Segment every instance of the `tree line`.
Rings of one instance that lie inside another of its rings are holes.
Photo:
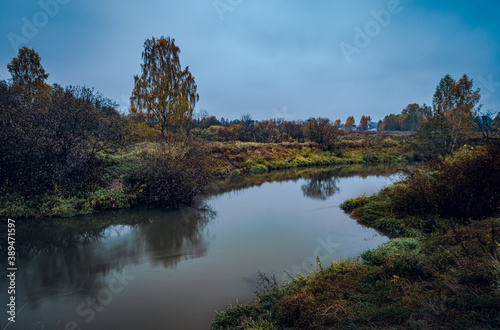
[[[357,127],[353,116],[348,116],[343,125],[340,119],[333,121],[327,118],[312,118],[302,121],[288,121],[280,118],[256,121],[247,113],[238,120],[219,119],[203,111],[194,116],[194,109],[199,98],[196,81],[188,68],[180,65],[180,49],[172,38],[146,39],[142,56],[141,75],[134,76],[134,88],[131,94],[129,115],[120,114],[116,103],[88,87],[49,85],[47,81],[49,75],[42,66],[40,57],[35,50],[23,47],[7,66],[12,78],[8,81],[0,81],[0,189],[29,194],[41,194],[66,188],[76,192],[103,184],[103,160],[99,155],[127,144],[148,140],[167,141],[175,134],[212,141],[245,141],[260,142],[313,141],[326,150],[332,150],[343,136],[354,130],[367,130],[373,128],[371,116],[362,115]],[[416,131],[419,144],[428,157],[454,152],[474,132],[479,133],[486,140],[500,128],[500,118],[496,112],[481,112],[480,90],[473,87],[473,81],[464,75],[457,81],[447,74],[439,83],[434,94],[432,106],[410,104],[397,115],[388,115],[376,125],[378,130],[405,130]]]

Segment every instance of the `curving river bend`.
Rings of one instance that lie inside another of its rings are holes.
[[[18,221],[16,236],[17,261],[16,296],[17,317],[15,323],[7,323],[8,314],[0,315],[0,329],[209,329],[217,310],[222,310],[231,303],[250,301],[254,296],[257,272],[277,275],[278,281],[287,279],[286,271],[291,274],[310,272],[318,254],[324,265],[341,258],[354,257],[389,240],[375,230],[362,226],[341,211],[338,205],[347,199],[362,195],[370,195],[395,180],[395,167],[342,166],[318,169],[300,169],[232,179],[217,183],[213,188],[213,193],[197,206],[175,211],[136,208],[67,219]],[[0,283],[2,302],[7,301],[6,258],[2,258]]]

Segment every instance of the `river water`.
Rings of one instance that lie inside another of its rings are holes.
[[[212,187],[213,193],[197,205],[176,211],[136,208],[67,219],[17,221],[16,244],[17,254],[16,291],[17,322],[8,324],[6,309],[8,285],[6,256],[1,261],[0,295],[3,307],[0,317],[0,329],[208,329],[217,312],[231,304],[253,300],[258,272],[276,276],[280,282],[287,280],[288,274],[309,273],[318,255],[324,266],[341,258],[356,257],[364,251],[389,241],[387,237],[370,228],[363,227],[340,210],[338,205],[347,199],[362,195],[369,196],[396,179],[394,167],[343,166],[319,169],[302,169],[269,173],[264,175],[236,178],[218,183]],[[7,255],[6,248],[2,247],[3,254]]]

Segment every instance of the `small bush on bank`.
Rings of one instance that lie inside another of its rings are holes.
[[[241,305],[229,305],[226,309],[222,311],[217,313],[217,316],[211,327],[213,329],[242,329],[243,320],[249,318],[253,314],[255,314],[253,307],[246,304]]]
[[[230,175],[230,177],[237,177],[241,176],[241,172],[238,170],[233,171]]]
[[[83,207],[90,211],[95,210],[112,210],[116,209],[127,208],[135,204],[135,196],[130,194],[126,194],[123,188],[119,188],[112,191],[107,188],[103,188],[96,191],[90,193],[86,200],[85,206]]]
[[[258,164],[253,166],[249,169],[249,173],[251,174],[255,174],[264,173],[268,171],[268,168],[264,165],[260,164]]]
[[[30,202],[23,197],[18,195],[4,194],[0,199],[0,217],[8,217],[17,219],[20,218],[35,217],[36,213]]]
[[[178,208],[182,205],[190,205],[197,195],[201,193],[210,180],[212,170],[209,149],[204,142],[190,139],[185,139],[170,145],[163,143],[148,151],[143,151],[139,156],[139,163],[126,178],[129,191],[133,194],[138,196],[138,202],[153,206],[160,206],[166,208]]]
[[[86,193],[81,196],[45,195],[37,196],[27,199],[19,195],[11,196],[12,195],[3,196],[0,200],[0,217],[21,218],[65,217],[71,217],[76,215],[87,214],[102,210],[110,210],[126,208],[136,204],[136,197],[132,194],[127,194],[122,188],[111,191],[107,188],[100,188],[96,190]]]
[[[421,254],[421,245],[418,239],[412,238],[398,238],[390,241],[386,244],[379,247],[373,250],[366,250],[361,256],[366,264],[376,266],[381,266],[388,272],[396,275],[400,277],[409,277],[416,276],[422,278],[427,278],[431,273],[427,274],[425,262],[419,259],[419,254]]]

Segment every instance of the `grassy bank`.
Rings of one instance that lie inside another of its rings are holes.
[[[0,198],[0,217],[23,218],[58,217],[70,217],[75,215],[92,213],[97,211],[119,209],[141,204],[152,204],[169,208],[188,203],[203,190],[201,186],[213,179],[244,174],[257,174],[279,169],[345,164],[396,163],[414,159],[412,136],[390,136],[375,134],[365,134],[349,138],[345,137],[337,143],[335,150],[325,151],[314,143],[285,142],[281,143],[219,142],[193,142],[189,140],[174,141],[169,144],[166,151],[157,151],[161,146],[157,143],[148,142],[140,143],[112,152],[102,152],[97,155],[99,166],[99,179],[91,186],[84,189],[61,188],[54,184],[53,192],[29,197],[24,197],[13,192],[3,192]],[[187,192],[184,197],[176,192],[180,190]],[[161,178],[155,174],[160,168],[162,172]],[[190,152],[186,159],[186,144]],[[203,177],[200,181],[199,173],[203,173]]]
[[[344,202],[340,207],[364,224],[392,234],[394,238],[387,244],[364,253],[357,260],[342,260],[325,267],[318,261],[317,269],[309,275],[293,278],[281,288],[273,279],[266,277],[253,304],[232,306],[219,313],[213,325],[215,329],[264,329],[379,328],[472,328],[491,329],[500,327],[500,219],[498,215],[500,188],[498,148],[463,148],[458,153],[426,168],[421,168],[409,173],[407,179],[370,197],[360,197]]]
[[[414,159],[414,145],[412,136],[386,136],[375,134],[370,135],[366,134],[357,137],[345,138],[339,141],[333,150],[324,150],[315,143],[308,142],[304,143],[295,142],[269,143],[235,142],[227,143],[213,142],[212,147],[214,157],[220,161],[219,173],[231,173],[236,170],[245,173],[261,173],[270,170],[293,168],[297,167],[376,163],[397,163]]]

